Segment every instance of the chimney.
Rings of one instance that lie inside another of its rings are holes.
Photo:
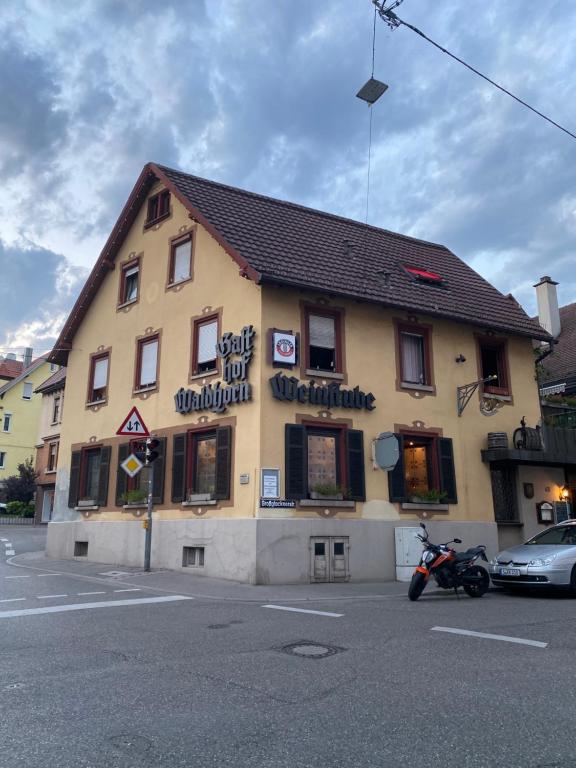
[[[29,348],[25,348],[24,355],[24,362],[23,360],[24,369],[26,369],[30,366],[32,361],[33,349],[28,347]]]
[[[556,287],[558,283],[552,280],[550,276],[543,276],[538,284],[535,285],[537,297],[538,311],[538,319],[540,323],[550,334],[556,338],[559,336],[561,330],[560,317]]]

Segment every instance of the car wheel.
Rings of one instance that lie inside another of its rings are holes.
[[[572,595],[576,597],[576,565],[575,565],[572,570],[571,574],[570,585],[570,590],[572,594]]]

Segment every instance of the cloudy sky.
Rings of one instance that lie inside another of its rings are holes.
[[[144,163],[151,160],[220,181],[358,219],[365,220],[369,109],[354,95],[371,73],[373,8],[368,0],[11,0],[1,0],[0,17],[0,354],[32,344],[38,353],[50,348]],[[576,141],[513,102],[404,27],[393,31],[377,19],[375,75],[390,87],[374,108],[369,221],[375,225],[446,244],[504,292],[512,292],[531,313],[535,310],[533,285],[543,273],[558,279],[561,305],[576,300]],[[397,14],[576,133],[576,3],[548,0],[538,3],[514,0],[405,0]]]

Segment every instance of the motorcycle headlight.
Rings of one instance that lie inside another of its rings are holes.
[[[551,564],[554,560],[556,555],[545,558],[539,558],[531,560],[528,564],[530,566],[539,567],[543,567]]]
[[[422,560],[423,558],[423,562],[427,563],[431,561],[435,558],[435,553],[431,551],[428,551],[423,554]]]

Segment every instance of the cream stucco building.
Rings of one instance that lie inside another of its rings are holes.
[[[512,432],[524,415],[531,424],[540,419],[532,340],[550,337],[511,297],[503,296],[446,248],[149,164],[145,167],[66,324],[50,359],[67,366],[66,409],[61,430],[54,514],[48,530],[48,553],[62,558],[80,554],[100,562],[139,565],[143,562],[142,495],[145,474],[131,481],[118,465],[140,445],[115,433],[134,405],[147,426],[160,440],[160,458],[155,462],[152,565],[257,583],[347,579],[389,579],[395,576],[394,529],[427,520],[434,537],[446,540],[459,535],[467,545],[485,543],[493,553],[498,545],[489,465],[481,459],[488,431]],[[397,436],[400,458],[391,472],[381,470],[373,459],[377,439],[388,432]],[[457,388],[487,378],[473,393],[464,411]]]

